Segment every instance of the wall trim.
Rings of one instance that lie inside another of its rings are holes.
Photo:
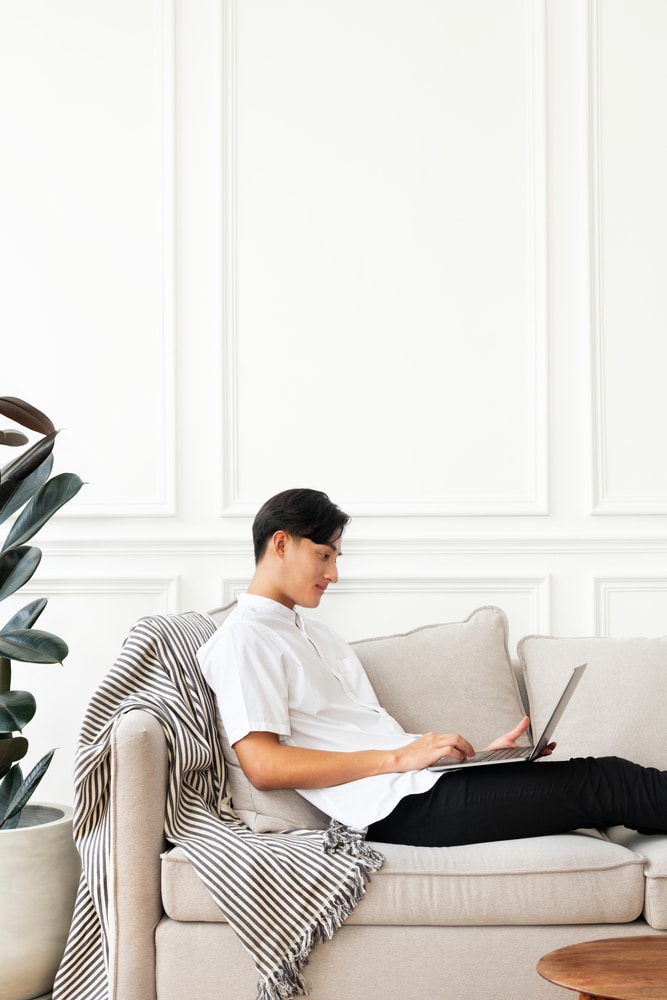
[[[397,576],[390,579],[383,577],[361,577],[338,582],[330,595],[335,599],[347,594],[364,595],[370,594],[377,598],[384,594],[404,594],[410,596],[421,593],[434,594],[479,594],[480,605],[489,604],[488,595],[490,591],[500,594],[521,594],[530,596],[531,605],[532,629],[541,634],[550,632],[550,578],[524,576],[500,577],[490,576]],[[246,590],[249,582],[247,577],[226,578],[222,583],[221,600],[222,606],[226,606]]]
[[[612,595],[620,593],[667,593],[667,576],[643,576],[621,576],[605,577],[599,576],[594,578],[594,600],[595,636],[608,637],[613,634],[610,629],[611,625],[611,608],[610,603]]]
[[[588,40],[589,68],[588,76],[589,180],[590,301],[591,341],[591,394],[593,441],[592,469],[593,477],[593,513],[600,513],[604,505],[603,500],[607,493],[606,484],[606,431],[604,421],[606,406],[605,396],[604,323],[602,293],[604,260],[601,228],[602,168],[600,160],[601,93],[600,82],[600,12],[597,0],[588,0]]]
[[[156,304],[155,340],[156,354],[156,369],[159,373],[156,423],[159,436],[152,446],[160,461],[155,496],[138,497],[101,497],[91,500],[82,492],[76,503],[76,510],[65,508],[60,516],[81,518],[175,516],[177,512],[176,467],[176,370],[175,289],[175,105],[176,83],[175,46],[175,0],[153,0],[156,22],[155,57],[156,62],[155,109],[159,137],[154,153],[154,173],[159,207],[157,239],[159,258],[158,262],[159,288]]]
[[[162,577],[146,576],[89,577],[78,574],[71,577],[61,574],[52,576],[40,575],[39,580],[32,580],[25,584],[21,592],[32,595],[44,595],[50,598],[59,595],[73,596],[88,595],[138,594],[156,596],[161,599],[163,613],[175,613],[179,612],[180,576],[168,576]]]
[[[472,555],[476,556],[517,555],[667,555],[667,536],[656,536],[600,538],[575,537],[559,538],[538,537],[521,539],[485,538],[444,539],[407,539],[403,538],[345,539],[345,552],[351,555],[378,556]],[[222,556],[252,556],[252,545],[250,540],[216,538],[138,539],[125,538],[103,539],[62,539],[39,542],[45,558],[72,557],[77,559],[106,557],[123,558],[141,557],[218,558]]]
[[[222,174],[223,202],[223,260],[222,281],[224,304],[222,333],[224,370],[222,374],[223,384],[224,456],[222,464],[222,515],[237,512],[239,488],[238,405],[239,393],[238,379],[237,248],[237,113],[237,0],[224,0],[223,5],[223,128],[224,132]]]
[[[548,514],[548,415],[547,270],[546,115],[546,49],[545,0],[524,0],[524,28],[526,36],[526,101],[528,122],[525,139],[528,180],[528,256],[532,271],[525,319],[533,333],[534,351],[532,378],[533,405],[531,430],[533,472],[532,488],[526,496],[471,496],[452,499],[444,497],[394,496],[340,497],[340,504],[354,516],[395,516],[404,517],[439,516],[507,516]],[[239,472],[238,401],[237,225],[237,65],[238,59],[237,0],[224,0],[224,157],[222,177],[225,237],[223,279],[225,306],[223,332],[225,369],[223,373],[225,450],[222,475],[222,517],[252,516],[264,498],[242,497]]]
[[[603,100],[601,72],[601,26],[603,6],[602,0],[588,0],[588,50],[589,54],[588,95],[589,134],[590,262],[591,382],[593,447],[592,468],[593,507],[591,513],[595,515],[662,515],[667,513],[667,495],[612,493],[608,480],[608,454],[605,340],[603,208],[604,190],[604,167],[602,161],[602,108]]]

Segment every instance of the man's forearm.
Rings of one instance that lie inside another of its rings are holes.
[[[470,743],[458,734],[425,734],[394,750],[372,749],[348,752],[326,751],[287,746],[280,743],[276,734],[267,732],[251,732],[233,745],[241,766],[250,783],[260,791],[282,788],[319,788],[328,787],[375,775],[423,769],[443,756],[451,756],[460,761],[475,752]]]
[[[369,750],[349,752],[338,752],[315,750],[288,746],[272,741],[252,739],[251,735],[236,743],[234,748],[244,772],[254,787],[261,791],[283,788],[319,788],[333,786],[376,774],[385,773],[398,770],[397,754],[393,751]]]

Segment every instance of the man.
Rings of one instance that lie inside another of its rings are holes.
[[[199,653],[202,672],[216,695],[228,738],[250,783],[260,790],[293,788],[328,815],[351,827],[367,830],[368,839],[425,846],[441,846],[551,834],[583,827],[623,825],[645,832],[667,831],[667,773],[613,757],[453,770],[444,774],[426,769],[442,756],[464,761],[475,749],[458,733],[409,734],[380,706],[358,658],[348,644],[326,625],[305,621],[295,607],[317,608],[329,585],[337,582],[343,534],[349,519],[324,493],[307,489],[288,490],[266,501],[252,524],[256,569],[246,594],[240,595],[238,606]],[[495,740],[489,748],[514,746],[530,724],[525,716],[513,731]]]

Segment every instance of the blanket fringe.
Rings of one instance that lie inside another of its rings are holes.
[[[342,925],[365,893],[365,876],[363,872],[357,871],[350,873],[337,896],[329,900],[329,910],[319,917],[312,927],[307,930],[284,958],[279,969],[259,981],[257,992],[257,1000],[289,1000],[293,997],[309,995],[309,987],[301,971],[308,962],[308,956],[314,946],[330,940]]]
[[[328,828],[324,833],[324,847],[325,853],[337,853],[349,855],[358,859],[362,862],[367,870],[379,870],[384,862],[383,856],[366,842],[365,838],[367,829],[356,829],[342,824],[336,820],[332,819]]]
[[[352,912],[364,896],[366,884],[370,879],[370,872],[379,870],[384,861],[384,857],[365,842],[365,830],[356,830],[332,820],[323,837],[323,846],[325,853],[342,853],[357,859],[357,864],[348,874],[334,897],[329,899],[327,908],[304,933],[284,958],[279,968],[261,978],[258,984],[256,1000],[290,1000],[294,997],[308,995],[310,990],[301,970],[308,962],[309,953],[315,945],[330,940]]]

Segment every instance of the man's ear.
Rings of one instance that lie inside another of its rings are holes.
[[[275,553],[279,558],[283,558],[289,541],[289,535],[283,530],[278,530],[272,537],[272,546]]]

